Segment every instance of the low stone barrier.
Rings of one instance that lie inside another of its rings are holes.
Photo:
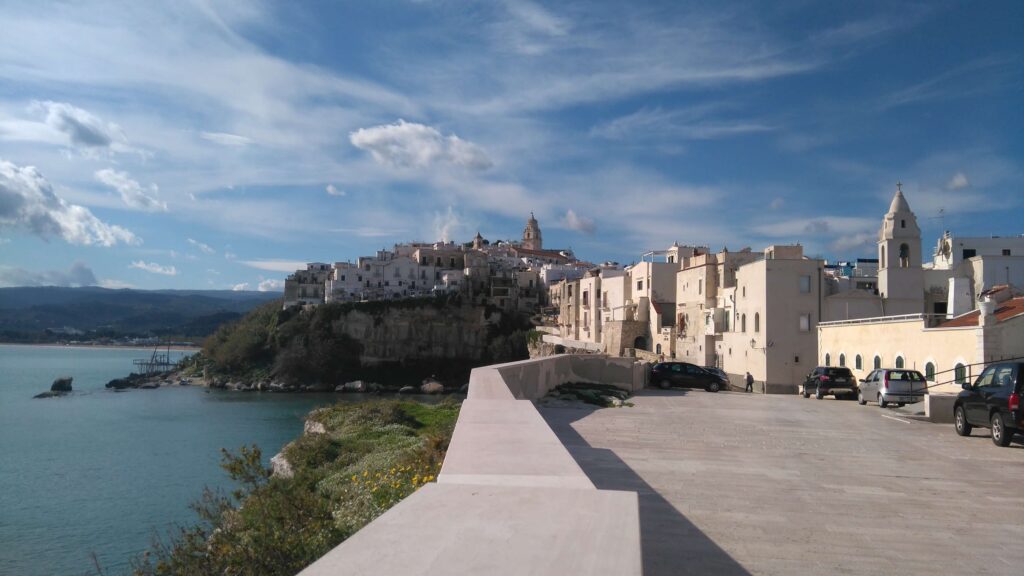
[[[638,500],[635,492],[597,490],[531,402],[563,382],[580,381],[614,384],[633,391],[643,388],[644,367],[628,358],[612,358],[596,355],[561,355],[474,369],[438,482],[421,488],[303,571],[304,576],[352,574],[419,575],[433,574],[544,575],[582,574],[605,575],[638,575],[642,573]]]

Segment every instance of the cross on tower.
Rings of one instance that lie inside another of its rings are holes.
[[[899,192],[903,191],[901,189],[902,185],[901,181],[898,181],[897,184],[897,188]]]

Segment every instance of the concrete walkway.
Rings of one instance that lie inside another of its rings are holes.
[[[598,410],[545,407],[539,411],[598,489],[638,491],[644,575],[696,574],[1024,574],[1024,446],[1020,435],[1009,449],[994,446],[983,429],[968,438],[957,437],[952,427],[902,418],[895,411],[843,401],[725,393],[714,394],[698,391],[643,391],[632,408]]]

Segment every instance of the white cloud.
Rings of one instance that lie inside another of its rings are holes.
[[[784,205],[785,201],[782,197],[775,197],[770,201],[769,208],[772,210],[777,210]]]
[[[160,201],[157,197],[159,190],[155,183],[145,189],[125,172],[119,172],[112,169],[103,169],[95,172],[95,179],[117,190],[125,204],[134,209],[151,212],[168,211],[167,202]]]
[[[242,147],[255,143],[252,139],[242,136],[234,134],[217,132],[206,132],[200,132],[200,137],[208,141],[225,146],[238,147]]]
[[[37,111],[46,113],[45,123],[52,128],[66,135],[71,145],[78,147],[95,148],[113,148],[115,144],[123,144],[127,141],[120,128],[115,124],[105,122],[87,111],[67,103],[48,101],[34,101],[30,107],[30,111]]]
[[[446,213],[435,213],[433,224],[435,238],[441,241],[446,242],[450,241],[462,226],[460,219],[454,212],[452,207],[448,206]]]
[[[37,272],[15,267],[0,266],[0,287],[27,286],[61,286],[65,287],[74,286],[93,286],[98,284],[95,274],[88,266],[81,262],[75,262],[67,272],[55,270]]]
[[[346,191],[337,188],[332,184],[328,184],[326,187],[326,191],[328,195],[335,196],[346,196]]]
[[[797,241],[802,238],[826,235],[844,235],[864,233],[877,233],[881,220],[880,218],[821,216],[814,216],[803,218],[796,218],[752,226],[753,232],[772,238],[783,238],[789,241]]]
[[[258,291],[263,292],[269,292],[282,291],[284,288],[284,281],[276,279],[265,279],[260,282],[257,287]]]
[[[233,286],[232,287],[232,291],[245,291],[249,289],[249,284],[247,283],[240,283]]]
[[[140,269],[151,273],[163,275],[173,276],[177,275],[177,269],[173,266],[165,266],[151,262],[148,263],[140,260],[141,261],[135,261],[131,263],[130,267]]]
[[[947,184],[947,188],[951,190],[957,190],[969,187],[970,184],[966,176],[963,172],[956,172],[951,179]]]
[[[191,238],[187,238],[188,243],[196,247],[201,251],[206,254],[215,254],[215,250],[207,244],[197,241]]]
[[[57,196],[52,187],[34,167],[21,167],[0,158],[0,228],[23,228],[43,238],[59,236],[70,244],[112,246],[118,243],[137,244],[141,241],[130,231],[119,226],[106,224],[94,216],[88,208],[70,203]]]
[[[234,253],[229,251],[225,251],[224,254],[224,258],[228,260],[233,260],[237,259],[237,254]]]
[[[776,128],[764,123],[750,120],[724,119],[712,117],[723,106],[716,104],[667,111],[660,108],[643,108],[635,112],[596,126],[590,130],[590,135],[613,140],[642,140],[670,138],[676,140],[714,140],[744,134],[770,131]]]
[[[291,273],[301,269],[305,270],[307,262],[301,261],[282,260],[272,259],[264,259],[262,260],[252,260],[240,261],[241,264],[253,268],[267,271]]]
[[[838,252],[842,252],[864,254],[862,253],[872,254],[875,248],[878,237],[878,232],[865,232],[856,234],[844,235],[839,237],[831,243],[830,248]]]
[[[483,150],[477,145],[459,138],[453,134],[445,137],[435,128],[421,124],[408,122],[400,119],[395,123],[359,129],[349,134],[353,146],[369,152],[377,163],[403,168],[425,168],[441,163],[446,163],[474,170],[484,170],[491,167],[493,163]]]
[[[594,221],[589,218],[578,216],[573,209],[568,209],[564,221],[565,226],[572,230],[578,231],[587,234],[592,234],[595,232],[596,228]]]

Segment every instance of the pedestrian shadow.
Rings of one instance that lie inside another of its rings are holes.
[[[704,575],[709,574],[735,576],[750,575],[748,571],[713,541],[648,484],[611,450],[593,447],[571,427],[573,423],[584,418],[600,408],[580,409],[545,408],[538,411],[597,489],[631,491],[638,493],[643,575],[648,576]],[[645,396],[680,395],[677,391],[663,391],[645,390]]]

